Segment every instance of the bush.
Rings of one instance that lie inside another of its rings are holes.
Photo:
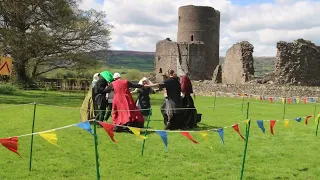
[[[0,87],[0,94],[15,94],[19,92],[20,91],[18,87],[10,84],[1,84]]]

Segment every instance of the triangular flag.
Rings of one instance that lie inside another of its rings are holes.
[[[47,141],[52,144],[58,146],[57,143],[57,136],[55,130],[54,130],[47,132],[39,133],[40,136]]]
[[[108,134],[112,141],[116,143],[116,140],[114,138],[114,126],[115,125],[102,122],[99,122],[99,123],[105,130]]]
[[[296,98],[297,104],[300,102],[300,98]]]
[[[165,145],[166,149],[167,151],[168,149],[168,143],[167,132],[165,131],[156,131],[157,133],[161,138]]]
[[[263,120],[257,120],[258,127],[262,130],[263,133],[265,133],[265,130]]]
[[[284,122],[284,127],[287,128],[289,124],[289,120],[287,119],[285,119]]]
[[[277,120],[270,120],[270,130],[273,135],[274,135],[274,133],[273,129],[275,125],[276,121]]]
[[[200,135],[203,136],[204,139],[207,140],[208,140],[208,132],[206,131],[200,131]]]
[[[303,100],[305,105],[307,102],[307,98],[304,98]]]
[[[193,143],[198,144],[198,142],[194,140],[190,134],[188,133],[190,132],[180,132],[180,133],[192,141]]]
[[[295,119],[295,120],[299,122],[303,119],[300,117]]]
[[[315,123],[318,124],[319,122],[320,115],[319,113],[315,119]]]
[[[93,135],[93,133],[89,122],[88,121],[86,122],[82,122],[75,125],[89,132]]]
[[[224,141],[224,129],[218,129],[217,131],[219,134],[222,142],[225,146]]]
[[[249,126],[250,119],[248,119],[245,121],[246,123],[249,127],[249,129],[251,125]]]
[[[309,101],[313,103],[314,101],[313,97],[311,97],[310,96]]]
[[[293,103],[297,104],[296,103],[296,98],[294,98],[293,101]]]
[[[22,156],[18,153],[17,149],[18,151],[18,137],[14,137],[10,138],[6,138],[0,139],[0,143],[9,150],[15,153],[21,157]]]
[[[128,127],[134,134],[135,135],[140,138],[145,139],[148,137],[140,135],[140,128],[130,127]]]
[[[234,130],[238,133],[243,140],[245,140],[245,138],[241,135],[238,124],[236,124],[232,126]]]
[[[305,125],[308,125],[308,122],[309,118],[313,117],[311,116],[307,116],[305,121]]]
[[[273,102],[273,98],[271,97],[269,98],[271,103]]]
[[[261,95],[260,97],[260,101],[264,100],[263,99]]]
[[[287,103],[290,104],[291,104],[291,98],[288,98]]]
[[[283,105],[285,102],[285,98],[281,98],[282,100]]]

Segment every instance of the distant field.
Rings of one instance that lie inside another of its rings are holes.
[[[229,180],[239,179],[244,146],[244,142],[240,137],[230,126],[246,119],[246,104],[241,112],[242,99],[217,98],[215,111],[213,107],[213,97],[203,97],[197,96],[195,102],[198,112],[203,115],[199,130],[225,127],[224,136],[225,146],[222,145],[221,140],[217,132],[213,131],[209,132],[207,141],[197,132],[190,133],[199,144],[195,144],[179,133],[168,133],[168,153],[161,139],[156,133],[149,134],[146,141],[145,154],[141,156],[141,141],[131,134],[125,133],[115,133],[117,143],[113,143],[103,129],[98,128],[98,135],[101,179],[127,179],[134,180],[149,179],[155,180],[170,179],[174,180],[197,179],[220,179]],[[295,104],[287,105],[285,118],[290,120],[289,127],[285,128],[282,120],[283,112],[283,105],[279,103],[261,102],[250,99],[249,116],[252,120],[251,124],[244,179],[320,179],[320,169],[318,165],[320,141],[319,137],[315,137],[315,130],[316,126],[312,117],[309,121],[309,126],[304,125],[304,117],[300,123],[295,120],[295,118],[314,114],[314,104]],[[59,148],[48,143],[38,135],[34,135],[33,164],[33,172],[28,172],[29,158],[30,136],[19,138],[19,151],[23,158],[19,157],[15,154],[0,146],[1,159],[0,164],[1,169],[0,174],[1,179],[11,180],[22,179],[26,180],[51,179],[85,180],[90,179],[96,179],[93,136],[78,127],[72,127],[56,131],[58,139]],[[44,105],[37,105],[35,127],[35,131],[41,131],[68,125],[79,122],[79,108],[84,97],[84,93],[74,93],[50,92],[45,93],[38,91],[25,91],[12,95],[0,95],[0,121],[1,125],[0,138],[31,133],[33,105],[3,108],[9,106],[25,103],[36,102]],[[163,129],[163,120],[159,111],[163,98],[161,94],[151,96],[153,112],[150,124],[152,129]],[[274,136],[270,132],[269,122],[265,121],[264,126],[266,130],[265,134],[258,128],[256,120],[271,120],[274,119],[279,120],[274,126]],[[240,123],[240,132],[245,135],[245,123]],[[55,106],[65,106],[65,108]]]

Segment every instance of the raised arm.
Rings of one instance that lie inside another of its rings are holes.
[[[108,93],[110,93],[113,89],[113,85],[111,82],[103,91],[103,92]]]
[[[128,81],[128,87],[131,88],[142,88],[143,86],[144,85],[138,84],[136,84]]]

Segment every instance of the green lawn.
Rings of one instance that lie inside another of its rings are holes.
[[[113,143],[103,129],[98,128],[98,135],[101,179],[128,179],[132,180],[149,179],[155,180],[168,179],[239,179],[243,152],[245,143],[231,127],[224,129],[225,148],[222,144],[217,131],[209,132],[209,138],[207,143],[198,132],[190,133],[200,144],[195,144],[179,133],[168,133],[168,153],[161,139],[156,133],[150,133],[147,139],[144,156],[141,156],[141,141],[131,134],[125,133],[115,133],[117,143]],[[283,110],[283,105],[279,103],[275,104],[268,102],[261,103],[256,100],[251,100],[249,116],[252,120],[245,168],[244,179],[320,179],[320,170],[318,166],[320,141],[315,135],[316,126],[312,117],[308,126],[304,126],[304,119],[299,123],[293,119],[314,114],[314,104],[295,104],[287,105],[285,118],[291,120],[288,128],[284,128],[282,120]],[[34,135],[33,172],[28,172],[29,162],[30,136],[19,138],[19,151],[22,158],[0,146],[1,159],[0,164],[0,178],[12,180],[21,179],[65,179],[84,180],[96,178],[94,145],[93,136],[78,127],[72,127],[57,131],[59,148],[48,143],[38,135]],[[79,110],[84,94],[52,92],[45,93],[38,91],[25,91],[16,95],[0,95],[0,120],[1,126],[0,137],[4,138],[12,136],[27,134],[31,132],[33,109],[33,105],[28,105],[6,108],[1,108],[18,104],[36,102],[43,105],[37,105],[35,131],[41,131],[73,124],[79,122]],[[246,104],[241,112],[241,99],[217,98],[215,111],[209,107],[213,105],[213,97],[196,97],[195,102],[199,112],[203,114],[200,128],[206,129],[230,126],[246,119]],[[162,95],[153,95],[152,100],[153,115],[149,126],[154,129],[163,129],[163,123],[159,109],[162,101]],[[275,135],[270,134],[269,122],[264,122],[266,133],[262,133],[255,122],[259,119],[264,120],[276,119],[281,121],[276,123],[274,129]],[[241,133],[245,135],[245,122],[239,125]],[[65,106],[71,108],[62,108],[57,106]]]

